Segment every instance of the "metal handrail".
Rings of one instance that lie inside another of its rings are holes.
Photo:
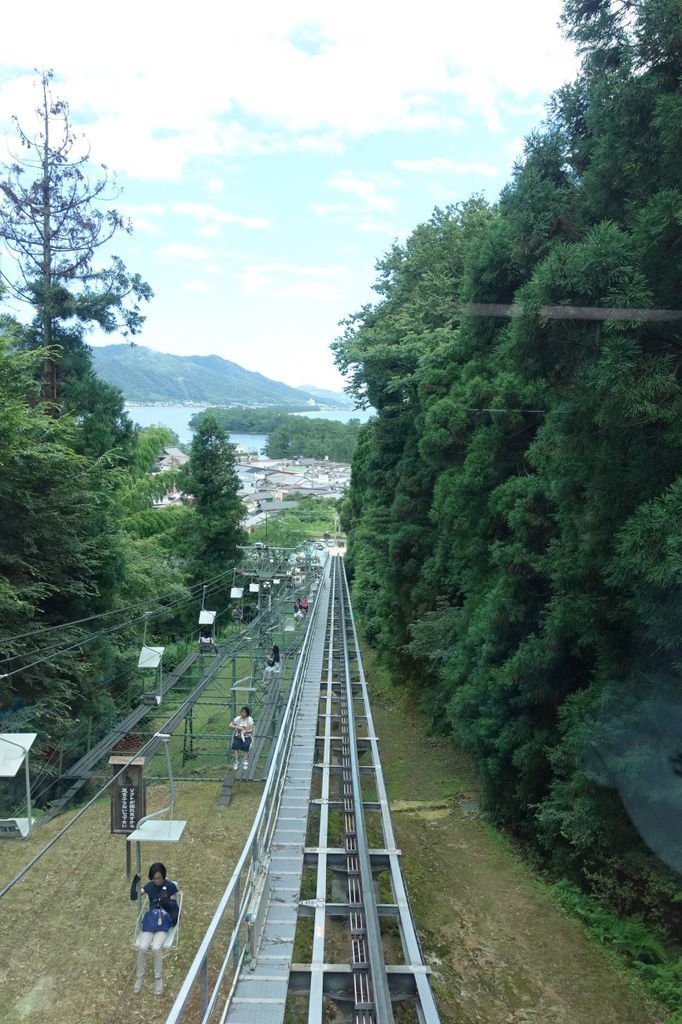
[[[318,588],[307,623],[306,632],[272,759],[272,764],[252,827],[242,852],[173,1005],[166,1019],[166,1024],[175,1024],[186,1010],[196,985],[200,983],[200,1023],[205,1024],[209,1021],[219,999],[222,982],[232,960],[236,972],[243,959],[245,948],[239,949],[239,935],[254,893],[255,879],[267,855],[279,808],[289,754],[293,738],[293,724],[301,698],[305,674],[310,654],[315,622],[319,613],[321,588]],[[221,924],[232,902],[235,924],[224,954],[224,937],[221,942],[221,963],[210,998],[208,994],[208,960]],[[247,869],[242,891],[241,876]]]

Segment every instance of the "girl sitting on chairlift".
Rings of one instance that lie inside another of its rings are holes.
[[[149,908],[142,920],[142,930],[136,942],[138,948],[136,977],[134,985],[134,993],[140,993],[145,972],[145,961],[147,952],[151,948],[153,959],[156,996],[163,994],[162,963],[162,949],[169,930],[177,924],[179,911],[176,895],[178,891],[176,884],[166,878],[166,868],[162,863],[158,862],[151,865],[148,875],[149,881],[141,888],[149,900]],[[139,876],[135,875],[131,889],[131,899],[137,900],[137,886],[140,880]]]
[[[248,768],[248,758],[254,730],[254,723],[249,706],[243,706],[239,715],[232,720],[233,738],[231,746],[233,754],[233,769],[237,770],[239,766],[239,755],[242,754],[242,769]]]

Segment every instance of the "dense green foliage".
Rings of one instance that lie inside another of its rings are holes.
[[[353,418],[347,423],[295,415],[275,409],[250,409],[242,406],[228,409],[209,409],[194,416],[191,421],[192,428],[201,425],[205,417],[211,416],[223,430],[242,433],[268,433],[265,452],[270,458],[312,458],[320,460],[328,459],[335,462],[350,462],[358,434],[359,421]]]
[[[205,417],[193,436],[189,461],[179,472],[180,484],[185,493],[192,496],[195,513],[182,535],[182,543],[187,553],[189,570],[194,583],[225,573],[226,568],[237,561],[237,547],[245,538],[240,522],[244,514],[244,508],[238,495],[239,479],[236,473],[234,448],[226,434],[212,417]]]
[[[679,766],[682,573],[681,374],[682,321],[549,319],[540,312],[543,305],[679,309],[682,296],[682,166],[680,162],[682,10],[676,0],[646,0],[633,6],[598,0],[567,0],[563,25],[582,49],[581,75],[553,98],[548,125],[526,141],[524,158],[494,207],[477,198],[436,213],[379,261],[378,301],[350,318],[335,353],[356,397],[374,406],[379,415],[360,429],[343,521],[351,536],[349,562],[365,630],[392,668],[428,688],[434,719],[477,757],[491,814],[534,847],[553,868],[604,896],[622,912],[640,911],[675,930],[680,926],[682,856],[675,827],[682,796]],[[509,319],[460,314],[463,303],[515,303],[519,316]]]
[[[324,419],[313,419],[302,416],[290,416],[269,434],[265,449],[266,455],[272,458],[308,458],[350,463],[360,424],[358,420],[351,419],[347,424]]]
[[[123,224],[115,211],[98,212],[95,201],[104,197],[106,178],[95,182],[84,160],[72,160],[68,106],[49,97],[49,73],[43,76],[42,136],[33,141],[19,129],[27,155],[23,165],[13,165],[0,185],[0,236],[17,257],[20,276],[13,293],[33,305],[34,322],[22,326],[8,315],[0,316],[0,490],[4,524],[0,536],[0,621],[2,625],[0,731],[28,730],[39,733],[31,757],[40,761],[38,807],[56,795],[57,764],[69,765],[128,711],[144,686],[137,664],[142,638],[166,646],[165,665],[169,669],[182,655],[180,641],[195,632],[204,582],[214,608],[226,605],[243,510],[237,498],[232,448],[214,424],[199,431],[185,475],[195,497],[195,506],[153,507],[177,481],[177,473],[155,471],[162,448],[176,439],[164,427],[138,431],[124,412],[122,392],[97,377],[84,335],[89,324],[134,332],[142,322],[137,302],[152,293],[115,258],[108,269],[94,269],[94,253]],[[8,787],[4,787],[0,817],[7,811]]]
[[[204,417],[209,416],[214,419],[220,428],[228,432],[241,433],[266,434],[287,421],[288,413],[281,409],[275,408],[251,408],[243,406],[235,406],[228,408],[209,408],[202,412],[195,414],[190,421],[190,426],[194,429],[200,426]]]

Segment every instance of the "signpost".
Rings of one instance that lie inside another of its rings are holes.
[[[118,775],[111,789],[110,810],[110,828],[111,834],[124,835],[128,836],[136,830],[138,823],[146,814],[146,794],[144,780],[145,757],[138,757],[131,760],[129,756],[122,754],[110,756],[108,763],[113,766],[113,775]],[[130,846],[126,843],[126,873],[129,878],[131,871],[130,856]],[[125,770],[121,773],[122,766],[126,766]]]

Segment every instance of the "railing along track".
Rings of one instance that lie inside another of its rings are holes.
[[[201,1024],[320,1024],[330,1018],[330,1001],[351,1024],[394,1024],[394,1007],[404,1004],[398,1019],[423,1024],[440,1024],[407,895],[393,831],[343,560],[337,557],[327,569],[307,622],[305,638],[257,817],[248,842],[165,1024],[173,1024],[181,1018]],[[230,915],[236,924],[230,938],[217,943],[219,924]]]

